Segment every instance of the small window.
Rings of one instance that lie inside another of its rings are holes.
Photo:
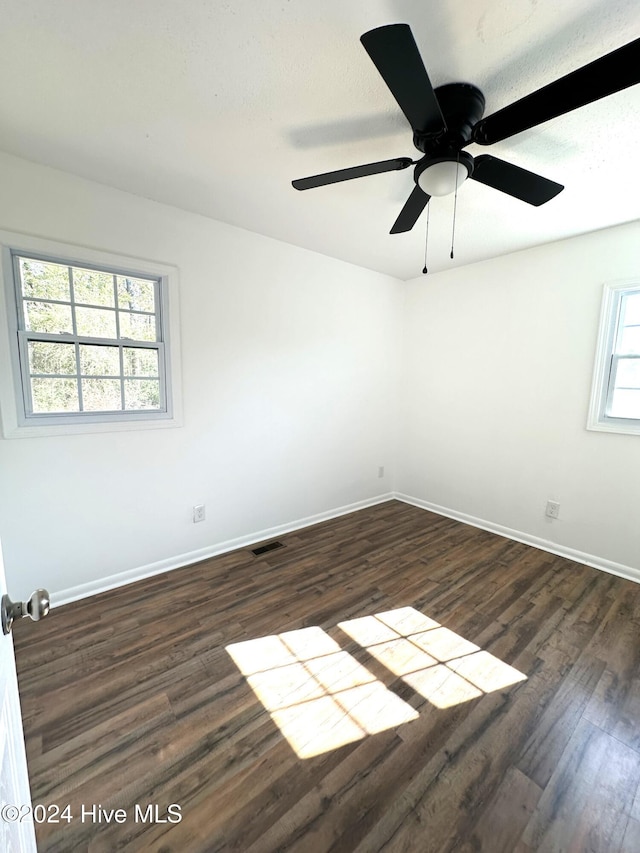
[[[68,255],[49,253],[8,245],[4,247],[3,270],[7,292],[9,343],[13,365],[15,393],[15,429],[36,428],[31,434],[43,434],[40,426],[68,433],[66,426],[125,424],[142,426],[151,421],[174,420],[171,374],[173,369],[169,351],[168,292],[170,275],[160,273],[156,265],[127,264],[126,259],[113,257],[103,261],[92,252],[73,249]],[[6,418],[6,396],[3,402],[3,424],[6,436],[12,417]]]
[[[640,281],[607,285],[605,289],[588,428],[627,433],[640,433]]]

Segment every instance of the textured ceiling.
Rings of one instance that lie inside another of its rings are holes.
[[[633,0],[321,0],[3,0],[0,39],[0,149],[116,187],[405,279],[418,275],[423,265],[425,216],[409,234],[389,235],[389,230],[413,186],[411,168],[299,193],[289,185],[293,178],[399,156],[418,157],[405,119],[358,40],[362,32],[387,23],[409,22],[434,86],[456,81],[474,82],[485,93],[488,113],[640,36],[640,6]],[[635,156],[640,129],[640,85],[485,149],[470,145],[470,154],[491,153],[566,185],[564,193],[537,209],[469,180],[458,194],[455,261],[449,259],[453,197],[432,200],[429,243],[429,269],[444,269],[640,217],[640,175]]]

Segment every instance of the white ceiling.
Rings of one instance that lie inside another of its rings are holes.
[[[456,81],[476,83],[486,95],[487,114],[640,36],[640,7],[637,0],[388,0],[43,0],[3,0],[0,39],[0,149],[45,164],[404,279],[418,275],[423,265],[425,215],[409,235],[388,233],[413,185],[411,168],[299,193],[290,186],[291,179],[398,156],[418,157],[406,121],[359,41],[362,32],[387,23],[409,22],[434,86]],[[566,190],[545,206],[535,208],[469,180],[458,194],[455,261],[449,259],[453,197],[431,201],[429,268],[435,271],[640,218],[640,172],[636,154],[640,129],[640,85],[488,148],[469,146],[470,154],[490,153],[565,184]]]

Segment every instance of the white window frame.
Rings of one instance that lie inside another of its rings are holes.
[[[605,284],[604,288],[590,404],[587,429],[626,434],[640,434],[640,419],[623,418],[608,416],[607,410],[614,389],[615,377],[615,366],[619,357],[614,351],[615,344],[621,321],[621,303],[626,294],[640,291],[640,279],[629,279]]]
[[[174,266],[58,242],[24,234],[0,230],[0,289],[5,293],[0,293],[0,408],[3,438],[13,438],[176,427],[182,425],[178,287],[178,270]],[[27,370],[21,370],[21,360],[25,364],[25,333],[19,329],[18,292],[15,257],[21,255],[76,267],[93,268],[131,277],[151,278],[157,281],[156,318],[162,329],[159,351],[159,372],[161,387],[162,411],[56,413],[40,415],[30,415],[28,408],[29,395]]]

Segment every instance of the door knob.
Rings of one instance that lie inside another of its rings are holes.
[[[49,613],[50,607],[50,597],[47,589],[37,589],[31,596],[27,602],[12,602],[8,594],[2,596],[0,608],[1,608],[2,629],[4,634],[9,634],[15,619],[28,616],[34,621],[38,621],[43,618]]]

